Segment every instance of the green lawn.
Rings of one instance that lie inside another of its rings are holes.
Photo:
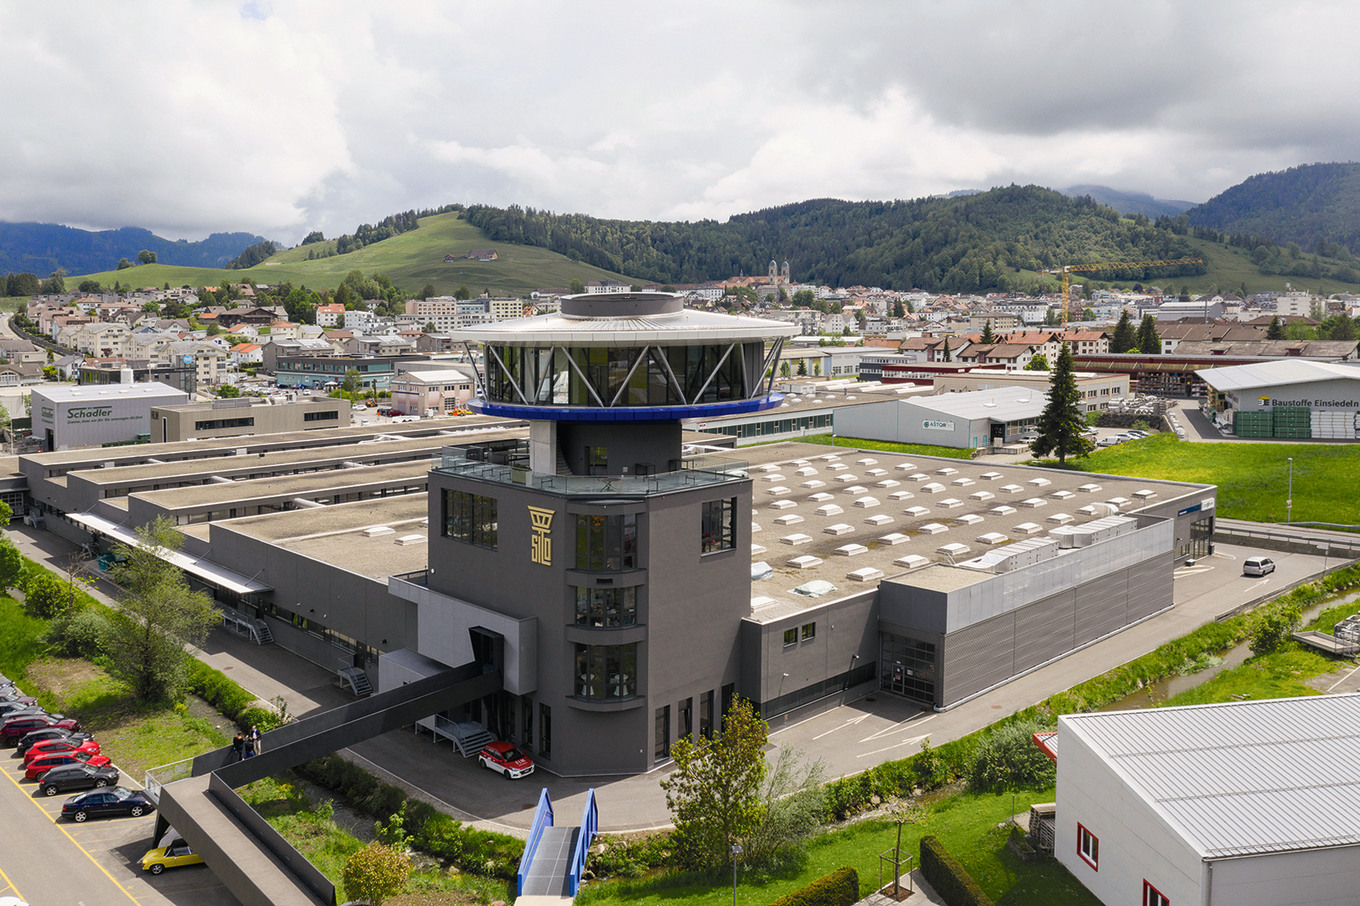
[[[1093,453],[1084,460],[1075,461],[1076,467],[1086,471],[1218,485],[1217,510],[1222,517],[1264,522],[1285,522],[1289,482],[1289,457],[1293,457],[1293,520],[1360,524],[1360,457],[1353,447],[1342,445],[1255,443],[1180,443],[1171,433],[1163,433],[1138,441],[1128,442]]]
[[[863,449],[922,456],[931,456],[960,459],[969,459],[971,450],[916,444],[907,444],[834,436],[829,434],[800,437],[794,441]]]
[[[494,295],[524,296],[538,288],[566,288],[572,280],[629,280],[624,276],[571,260],[547,249],[489,241],[455,212],[422,218],[419,228],[345,255],[307,261],[307,253],[331,247],[335,243],[320,243],[281,251],[264,264],[245,270],[194,268],[155,264],[66,278],[71,288],[87,276],[110,288],[115,281],[138,286],[218,285],[221,281],[278,284],[286,281],[316,289],[336,287],[352,270],[386,274],[396,285],[414,293],[431,283],[439,294],[451,294],[464,284],[476,295],[487,289]],[[487,262],[461,260],[445,264],[445,254],[461,255],[474,249],[496,249],[500,258]]]
[[[935,802],[923,823],[903,827],[902,851],[913,856],[913,865],[919,860],[919,839],[930,834],[937,835],[999,906],[1040,903],[1056,906],[1098,906],[1098,902],[1057,861],[1042,859],[1024,864],[1004,847],[1008,831],[1001,826],[1011,816],[1011,795],[960,793]],[[763,906],[842,866],[851,866],[858,872],[862,897],[878,888],[879,855],[895,846],[896,826],[888,821],[870,820],[823,834],[808,843],[806,863],[796,869],[765,873],[738,869],[737,906]],[[626,904],[630,906],[664,906],[679,899],[696,906],[722,906],[732,901],[731,872],[718,872],[711,876],[674,875],[639,881],[612,881],[586,885],[576,901],[583,905]],[[1032,803],[1053,801],[1054,791],[1050,789],[1017,793],[1014,808],[1024,812]]]

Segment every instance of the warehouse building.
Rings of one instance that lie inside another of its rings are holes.
[[[1021,435],[1034,428],[1047,402],[1046,388],[999,387],[989,390],[916,397],[836,410],[833,430],[839,436],[895,442],[972,449],[1018,442]]]
[[[349,426],[351,418],[351,405],[348,400],[320,397],[289,401],[248,396],[205,403],[153,407],[150,413],[151,441],[155,443],[180,442],[199,439],[289,432]]]
[[[1247,438],[1283,438],[1333,440],[1355,440],[1360,434],[1360,365],[1298,360],[1283,360],[1203,370],[1198,374],[1211,390],[1205,407],[1217,423],[1231,426],[1237,436]]]
[[[161,383],[128,383],[106,385],[41,387],[32,390],[33,435],[41,440],[44,451],[59,451],[73,448],[135,443],[149,438],[151,429],[150,412],[152,407],[182,404],[188,402],[188,394]]]
[[[1118,712],[1060,716],[1055,742],[1045,743],[1058,765],[1054,855],[1104,904],[1231,904],[1235,906],[1355,903],[1360,877],[1360,694],[1346,694]]]

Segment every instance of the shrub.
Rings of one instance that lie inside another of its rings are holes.
[[[958,861],[949,853],[934,835],[922,837],[920,842],[921,852],[920,866],[923,877],[936,890],[949,906],[992,906],[992,902]]]
[[[998,725],[980,740],[970,774],[969,783],[975,790],[996,792],[1020,788],[1041,788],[1055,783],[1056,765],[1033,743],[1033,734],[1050,728],[1037,719],[1032,718]]]
[[[226,717],[235,721],[250,707],[255,697],[242,688],[221,672],[195,659],[190,659],[187,671],[187,687],[189,691],[204,699]]]
[[[858,875],[854,868],[842,867],[775,901],[771,906],[850,906],[860,900]]]
[[[1255,656],[1276,651],[1302,622],[1302,609],[1296,604],[1275,602],[1258,610],[1253,616],[1251,623],[1250,649]]]
[[[403,891],[412,870],[411,861],[404,853],[378,843],[372,843],[353,853],[346,861],[342,871],[342,878],[346,892],[350,897],[362,900],[373,906],[380,906],[386,899]]]
[[[92,660],[100,656],[108,634],[108,620],[103,612],[93,609],[83,609],[63,614],[52,620],[44,639],[52,653],[65,657],[83,657]]]

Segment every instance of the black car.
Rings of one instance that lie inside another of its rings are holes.
[[[16,753],[17,757],[22,758],[35,743],[52,739],[66,739],[76,744],[93,738],[92,733],[78,732],[65,728],[47,727],[31,731],[23,736],[17,744]]]
[[[110,788],[98,789],[70,798],[62,806],[61,816],[81,823],[91,817],[124,816],[138,817],[154,810],[154,805],[146,793],[116,786]]]
[[[52,767],[43,775],[40,785],[45,795],[52,796],[64,791],[115,786],[120,778],[119,771],[111,765],[95,766],[81,762]]]

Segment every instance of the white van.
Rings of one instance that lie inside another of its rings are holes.
[[[1275,563],[1270,558],[1262,556],[1254,556],[1246,559],[1243,564],[1243,575],[1253,577],[1262,577],[1274,571],[1275,569]]]

